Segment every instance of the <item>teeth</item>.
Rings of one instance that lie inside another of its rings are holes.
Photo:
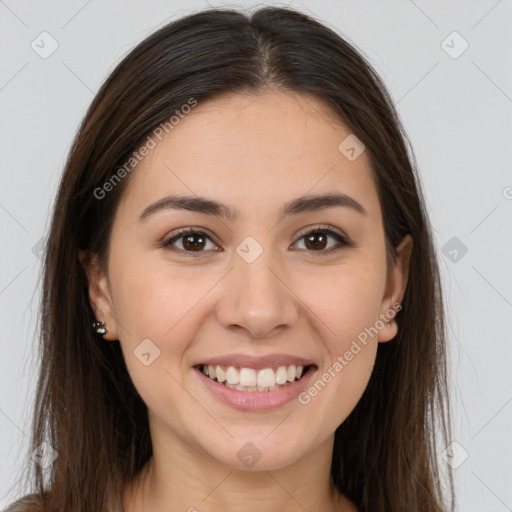
[[[228,384],[230,384],[235,385],[239,383],[239,372],[233,367],[229,367],[226,372],[226,379]]]
[[[259,371],[257,377],[257,385],[261,387],[270,387],[276,385],[276,377],[274,371],[270,368],[266,368]]]
[[[286,367],[282,366],[277,369],[275,377],[276,384],[286,384],[287,380],[287,371]]]
[[[241,368],[239,375],[239,382],[241,386],[248,387],[252,387],[256,386],[257,381],[256,374],[255,370],[250,368]],[[260,385],[259,382],[258,380],[258,385]]]
[[[239,369],[235,367],[231,366],[225,369],[218,365],[202,365],[201,370],[208,377],[221,383],[232,389],[252,392],[257,391],[270,391],[279,389],[281,387],[301,378],[304,367],[299,365],[281,366],[275,369],[271,368],[266,368],[258,370],[243,367]]]
[[[226,375],[225,373],[220,366],[217,365],[216,368],[216,376],[217,380],[221,383],[225,381],[226,381]],[[215,376],[214,377],[215,379]]]

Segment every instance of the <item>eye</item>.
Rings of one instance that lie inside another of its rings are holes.
[[[349,247],[351,244],[342,234],[329,227],[331,226],[320,226],[302,233],[297,243],[304,239],[304,245],[308,252],[313,252],[330,253],[340,249],[345,246]],[[339,243],[329,246],[328,248],[328,238],[334,239]]]
[[[330,253],[340,249],[345,246],[349,247],[353,245],[340,233],[329,226],[321,226],[308,230],[302,233],[296,244],[304,239],[305,246],[305,250],[309,252]],[[203,232],[192,228],[183,228],[166,240],[162,242],[162,247],[175,251],[187,253],[192,256],[198,256],[208,248],[206,243],[210,242],[212,246],[210,250],[218,251],[221,250],[212,240],[210,236]],[[339,243],[329,246],[328,243],[329,238],[333,239]]]
[[[200,231],[197,231],[191,228],[185,228],[178,230],[178,234],[173,236],[162,243],[162,246],[170,249],[190,253],[195,256],[193,253],[201,253],[207,244],[208,240],[213,246],[213,250],[220,250],[218,248],[208,235]],[[175,247],[174,242],[179,242],[180,247]]]

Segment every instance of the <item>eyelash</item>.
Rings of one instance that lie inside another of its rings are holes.
[[[319,255],[328,255],[345,247],[352,247],[353,245],[348,239],[328,225],[320,226],[302,232],[294,245],[302,239],[312,234],[324,234],[335,237],[339,244],[327,249],[318,251],[305,249],[306,252],[315,253],[319,253]],[[171,244],[187,235],[200,235],[205,237],[217,245],[215,241],[212,238],[202,231],[191,228],[182,228],[170,237],[161,242],[162,247],[172,251],[181,252],[187,254],[187,256],[197,257],[207,251],[188,251],[174,247]]]

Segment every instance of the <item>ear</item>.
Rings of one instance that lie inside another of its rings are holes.
[[[103,339],[113,341],[118,340],[118,329],[113,312],[114,310],[107,276],[97,256],[87,251],[79,251],[79,259],[83,267],[87,277],[90,303],[95,315],[97,321],[104,322],[107,330],[107,334],[103,335]]]
[[[396,247],[397,255],[395,263],[388,272],[385,294],[382,301],[380,318],[384,323],[384,327],[380,329],[377,337],[379,342],[386,342],[392,340],[396,335],[398,331],[398,326],[395,317],[401,308],[400,304],[404,296],[409,274],[409,266],[413,245],[413,239],[408,233]]]

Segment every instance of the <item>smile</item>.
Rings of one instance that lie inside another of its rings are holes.
[[[271,367],[260,369],[241,367],[213,365],[200,365],[200,368],[204,375],[217,382],[229,388],[240,391],[251,392],[263,392],[274,391],[289,385],[296,380],[300,380],[303,374],[309,368],[298,365],[281,366],[273,368]]]
[[[314,364],[282,364],[278,366],[272,366],[267,363],[260,361],[252,365],[257,367],[217,364],[199,364],[194,366],[195,374],[208,393],[222,404],[244,412],[259,412],[272,410],[291,403],[298,398],[299,394],[305,390],[319,368]]]

